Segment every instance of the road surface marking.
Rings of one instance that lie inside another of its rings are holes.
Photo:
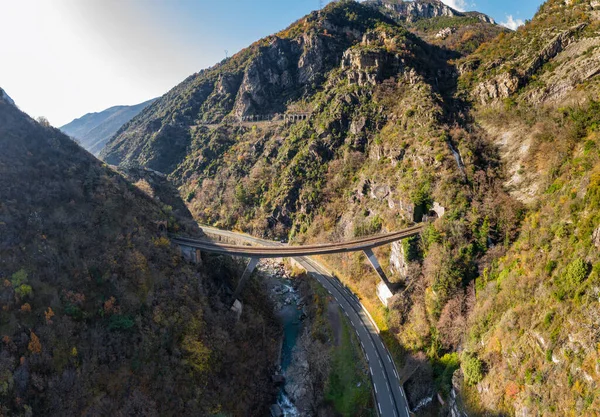
[[[371,375],[373,375],[372,367],[369,367]],[[367,357],[368,359],[368,354]]]
[[[360,341],[362,347],[364,350],[364,345],[362,341]]]
[[[399,377],[397,373],[396,369],[394,369],[394,373],[397,379],[398,378],[399,380]]]
[[[401,392],[402,397],[406,396],[404,395],[404,391],[401,387],[400,393]]]
[[[378,392],[376,384],[374,382],[373,386],[374,384],[375,393],[378,394]]]
[[[379,413],[382,414],[380,403],[378,401],[378,405]]]
[[[410,416],[410,411],[408,407],[406,406],[405,406],[407,414],[408,415]]]
[[[390,363],[394,363],[393,362],[389,353],[388,352],[387,356]]]
[[[378,359],[380,366],[383,370],[383,367],[384,369],[382,361],[380,360],[382,359]]]
[[[394,416],[397,417],[398,417],[397,411],[394,409]]]

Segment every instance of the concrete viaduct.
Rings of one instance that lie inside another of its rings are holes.
[[[184,254],[196,250],[225,255],[251,258],[242,276],[234,293],[233,299],[237,300],[242,290],[261,258],[282,258],[345,253],[361,251],[365,253],[384,285],[383,290],[381,284],[378,288],[378,295],[383,304],[387,305],[387,299],[393,295],[394,289],[373,252],[373,248],[385,245],[400,240],[417,235],[423,230],[425,226],[421,224],[399,231],[346,242],[316,245],[267,247],[263,246],[247,246],[223,244],[211,241],[207,241],[175,236],[172,241],[180,246]],[[194,252],[192,257],[199,256]]]

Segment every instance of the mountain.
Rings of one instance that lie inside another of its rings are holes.
[[[501,33],[509,33],[508,29],[498,25],[490,16],[477,12],[460,12],[446,5],[438,0],[416,0],[412,1],[390,0],[367,0],[361,4],[375,8],[387,16],[402,24],[414,33],[428,42],[467,55],[473,52],[482,44],[490,41],[495,38]]]
[[[295,22],[288,29],[261,40],[227,60],[191,76],[129,122],[111,140],[101,155],[108,163],[131,169],[140,166],[164,172],[177,187],[190,212],[199,222],[271,238],[288,238],[292,244],[334,242],[398,229],[425,219],[430,220],[420,238],[378,249],[377,254],[387,274],[401,288],[386,309],[380,306],[374,289],[379,280],[362,254],[335,255],[323,259],[368,307],[407,380],[405,386],[412,408],[429,403],[431,416],[436,413],[436,393],[444,400],[443,410],[451,415],[594,415],[599,408],[598,300],[600,284],[600,152],[600,93],[599,6],[596,2],[551,0],[542,5],[533,20],[516,31],[508,31],[475,14],[459,14],[438,2],[336,2]],[[449,27],[451,32],[444,38],[436,35]]]
[[[0,98],[4,100],[5,102],[14,106],[15,106],[15,103],[1,87],[0,89]]]
[[[482,13],[476,12],[460,12],[448,6],[439,0],[413,0],[409,1],[397,0],[368,0],[363,3],[383,10],[385,14],[389,15],[390,17],[412,23],[424,19],[429,19],[443,17],[468,17],[475,18],[484,23],[493,24],[497,24],[492,18]]]
[[[147,107],[151,105],[157,99],[152,99],[142,103],[131,106],[115,106],[98,113],[89,113],[59,128],[62,132],[75,139],[87,150],[97,156],[111,137],[125,124]]]
[[[278,360],[277,327],[263,295],[251,289],[245,296],[246,309],[239,322],[222,294],[224,286],[232,285],[231,279],[240,273],[236,264],[226,258],[205,257],[203,265],[192,265],[183,261],[178,251],[161,232],[158,225],[167,223],[170,233],[186,228],[186,233],[196,234],[194,227],[176,217],[176,210],[147,194],[161,193],[161,186],[152,191],[153,178],[133,185],[89,154],[57,129],[36,123],[4,98],[0,98],[0,278],[0,337],[0,415],[78,415],[215,415],[215,410],[230,415],[266,415],[276,390],[270,376],[271,364]]]

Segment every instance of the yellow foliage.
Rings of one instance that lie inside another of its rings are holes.
[[[166,248],[170,246],[170,240],[166,237],[161,237],[153,239],[153,242],[156,247],[162,248]]]
[[[196,336],[192,335],[187,335],[183,341],[182,346],[189,356],[187,362],[192,368],[198,372],[203,373],[207,371],[210,357],[210,350],[200,340],[196,340]]]

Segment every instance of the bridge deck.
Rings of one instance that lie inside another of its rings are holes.
[[[418,225],[400,231],[347,242],[315,245],[267,247],[265,246],[248,246],[221,244],[217,242],[204,241],[200,240],[181,237],[176,237],[172,239],[174,243],[195,248],[208,252],[236,256],[266,258],[277,258],[332,254],[362,251],[385,245],[402,239],[417,235],[423,230],[424,225]]]

